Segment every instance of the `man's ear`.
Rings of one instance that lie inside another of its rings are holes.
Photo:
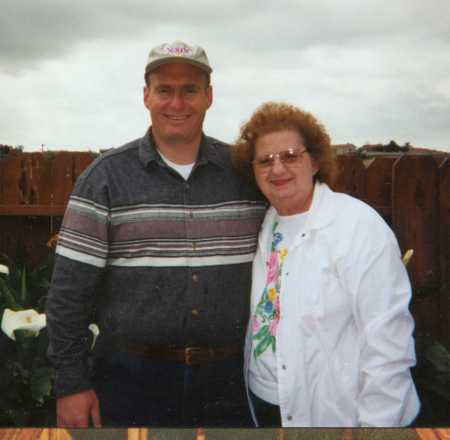
[[[149,97],[150,91],[148,86],[146,84],[143,89],[143,99],[145,107],[150,110],[149,105]]]
[[[209,109],[213,102],[213,89],[211,85],[209,85],[206,91],[208,103],[208,109]]]

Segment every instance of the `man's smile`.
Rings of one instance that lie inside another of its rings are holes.
[[[170,120],[173,121],[182,121],[186,120],[191,116],[189,115],[175,115],[165,114],[165,117]]]

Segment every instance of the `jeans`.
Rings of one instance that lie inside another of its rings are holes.
[[[244,427],[253,426],[245,394],[242,369],[242,358],[236,358],[190,365],[171,361],[158,361],[146,359],[137,355],[119,352],[102,361],[97,360],[94,371],[94,387],[99,398],[103,426],[193,427],[197,426],[226,427]]]

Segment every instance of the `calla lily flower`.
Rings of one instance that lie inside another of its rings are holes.
[[[13,311],[7,308],[4,311],[1,323],[1,329],[10,339],[15,340],[14,330],[25,330],[34,333],[34,336],[38,336],[40,330],[46,326],[46,318],[45,314],[39,314],[36,310],[32,309]]]
[[[414,250],[412,249],[410,249],[406,251],[402,259],[404,265],[407,266],[414,253]]]
[[[91,345],[91,350],[93,349],[97,338],[99,334],[99,330],[98,326],[94,323],[91,323],[88,327],[88,328],[93,334],[93,339]]]
[[[3,265],[0,264],[0,273],[4,273],[3,274],[9,275],[9,268],[7,266]]]

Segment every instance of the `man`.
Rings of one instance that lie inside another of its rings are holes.
[[[257,234],[265,208],[258,195],[239,181],[231,168],[228,146],[202,133],[203,119],[213,100],[209,62],[204,49],[177,41],[151,49],[145,72],[144,103],[150,113],[152,124],[145,136],[99,157],[79,178],[70,199],[61,229],[55,268],[47,305],[47,316],[50,341],[49,356],[56,369],[57,422],[59,426],[82,427],[88,424],[122,426],[142,425],[159,426],[241,426],[249,422],[242,382],[241,354],[248,311],[251,263],[255,251]],[[93,352],[93,375],[90,371],[88,325],[95,320],[101,331]]]

